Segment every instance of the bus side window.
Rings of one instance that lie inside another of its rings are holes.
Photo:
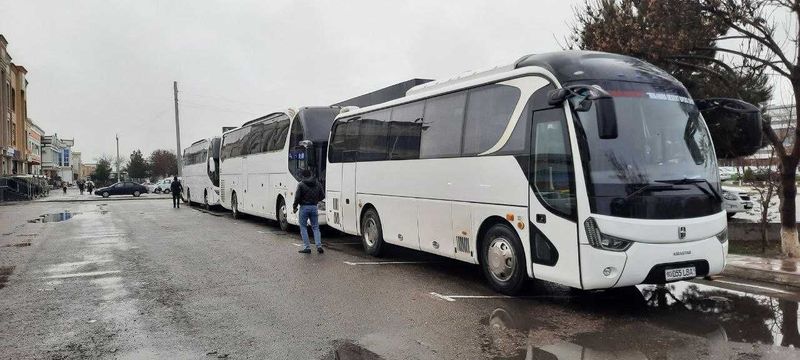
[[[520,90],[513,86],[493,84],[470,90],[468,98],[464,134],[463,155],[475,155],[488,150],[497,143],[508,125],[509,121],[520,96]]]
[[[531,177],[532,185],[542,201],[555,212],[572,219],[575,215],[576,200],[574,187],[574,169],[568,137],[565,114],[563,108],[553,108],[533,112],[533,131],[532,172]]]
[[[363,115],[360,124],[360,133],[359,156],[358,161],[379,161],[388,159],[387,139],[388,133],[388,123],[390,115],[390,110],[385,110],[374,112]]]
[[[391,112],[391,120],[389,124],[388,137],[388,155],[390,160],[419,159],[420,155],[420,142],[423,125],[423,120],[424,100],[412,103],[403,105],[394,108]]]
[[[462,133],[466,101],[466,91],[462,91],[432,98],[427,100],[425,107],[420,150],[420,158],[443,158],[460,156],[461,152]]]

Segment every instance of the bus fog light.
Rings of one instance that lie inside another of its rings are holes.
[[[615,272],[615,268],[613,267],[605,267],[607,268],[603,269],[603,275],[607,277],[611,277]]]

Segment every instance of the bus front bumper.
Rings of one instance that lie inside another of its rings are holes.
[[[721,273],[725,265],[725,260],[728,250],[728,242],[720,243],[716,236],[702,240],[689,242],[660,244],[636,242],[626,252],[616,252],[598,249],[586,244],[581,244],[581,268],[583,288],[587,290],[629,286],[648,283],[653,284],[660,284],[717,274]],[[694,268],[694,277],[676,276],[676,269],[686,270]],[[667,270],[671,278],[667,278]]]

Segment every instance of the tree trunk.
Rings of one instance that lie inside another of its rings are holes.
[[[792,258],[796,258],[800,257],[800,242],[798,242],[798,233],[796,223],[796,202],[797,188],[795,183],[795,179],[797,168],[797,161],[790,156],[781,160],[780,178],[781,184],[780,199],[781,245],[782,253],[787,256]]]

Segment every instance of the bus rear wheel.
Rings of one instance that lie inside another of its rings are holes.
[[[241,214],[238,209],[238,200],[236,194],[237,193],[232,193],[231,198],[231,204],[232,214],[234,219],[238,219],[241,218]]]
[[[515,295],[521,291],[526,281],[526,271],[523,247],[519,238],[513,229],[504,224],[494,224],[486,233],[482,242],[481,253],[481,268],[488,282],[496,291],[508,295]]]
[[[379,257],[382,255],[384,244],[381,221],[377,212],[375,209],[370,207],[370,208],[366,210],[362,218],[361,224],[362,244],[366,253],[372,256]]]

